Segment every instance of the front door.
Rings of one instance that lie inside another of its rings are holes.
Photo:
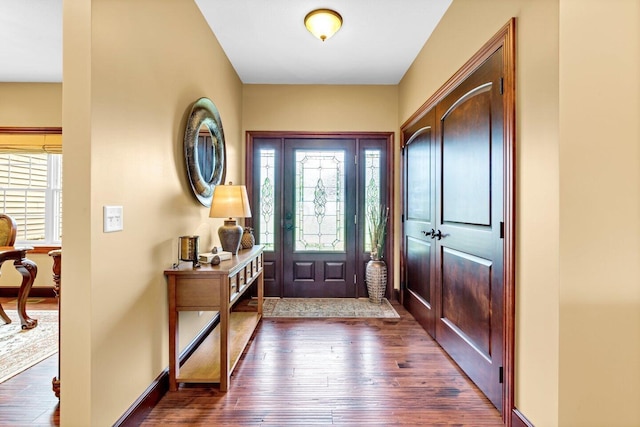
[[[367,297],[364,271],[370,253],[366,219],[367,205],[389,205],[390,162],[387,155],[392,143],[391,134],[366,134],[312,135],[270,132],[249,132],[247,149],[249,161],[247,167],[247,183],[253,214],[251,221],[257,242],[264,245],[264,280],[266,296],[293,297]],[[391,260],[387,249],[384,259]]]
[[[356,235],[355,217],[356,213],[356,196],[354,162],[354,144],[338,140],[308,140],[290,139],[285,148],[284,193],[283,197],[284,215],[283,263],[284,297],[355,297]]]

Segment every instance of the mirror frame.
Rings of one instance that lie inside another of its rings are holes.
[[[186,162],[187,174],[193,193],[199,202],[206,207],[210,207],[215,186],[224,183],[226,172],[226,151],[224,133],[219,113],[214,103],[209,99],[204,97],[197,100],[192,107],[185,127],[184,142],[184,153]],[[204,177],[200,166],[198,155],[198,139],[200,130],[203,125],[209,130],[214,155],[213,162],[213,172],[210,177]]]

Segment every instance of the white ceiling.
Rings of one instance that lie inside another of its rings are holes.
[[[452,0],[341,0],[195,0],[242,81],[248,84],[397,84],[413,61],[448,7]],[[62,82],[62,0],[0,0],[0,82]],[[316,8],[332,8],[342,15],[344,22],[342,29],[326,42],[322,42],[307,32],[302,19],[307,13]]]
[[[0,82],[62,82],[62,0],[0,0]]]

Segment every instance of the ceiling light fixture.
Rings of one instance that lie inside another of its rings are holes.
[[[342,26],[342,18],[340,14],[335,11],[328,9],[318,9],[310,12],[305,16],[304,23],[309,32],[324,42],[327,39],[334,35]]]

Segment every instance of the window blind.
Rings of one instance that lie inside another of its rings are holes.
[[[0,212],[10,215],[17,222],[17,243],[39,245],[60,244],[62,233],[62,137],[60,129],[28,128],[24,129],[0,128]]]
[[[24,134],[0,133],[0,153],[43,153],[62,154],[62,134]]]

